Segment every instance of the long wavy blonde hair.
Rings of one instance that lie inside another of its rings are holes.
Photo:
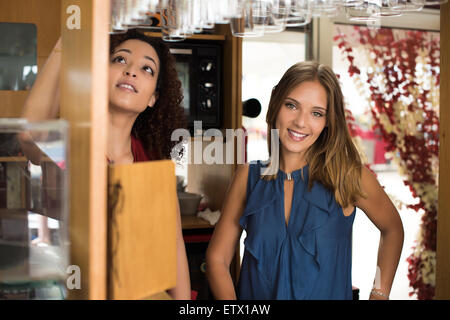
[[[319,182],[326,188],[334,193],[336,201],[344,208],[354,204],[358,196],[365,197],[360,185],[362,164],[359,153],[353,142],[349,132],[345,117],[344,102],[343,95],[337,77],[331,69],[325,65],[310,61],[296,63],[286,71],[277,85],[273,88],[266,118],[268,133],[268,143],[269,155],[271,151],[271,129],[275,129],[275,123],[279,111],[289,93],[303,82],[318,80],[327,92],[327,106],[326,125],[319,137],[306,153],[306,160],[309,165],[309,178],[308,185],[309,191],[315,181]],[[261,177],[266,180],[275,179],[277,174]]]

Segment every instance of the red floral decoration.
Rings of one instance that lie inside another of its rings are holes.
[[[409,257],[408,279],[413,290],[410,295],[416,293],[419,299],[434,299],[436,237],[437,225],[437,185],[439,124],[436,94],[439,86],[439,39],[430,39],[425,31],[407,31],[405,37],[397,39],[392,29],[383,28],[375,30],[356,26],[355,30],[360,43],[364,49],[371,68],[368,68],[366,86],[370,96],[370,110],[374,120],[374,130],[378,130],[387,145],[387,151],[396,155],[401,170],[407,178],[403,181],[410,189],[414,197],[421,199],[417,204],[408,206],[416,211],[423,210],[420,234],[412,253]],[[349,64],[348,74],[353,78],[361,80],[361,71],[356,64],[352,47],[344,34],[338,34],[334,39]],[[418,81],[417,69],[426,70],[428,83]],[[406,124],[403,118],[414,119]]]

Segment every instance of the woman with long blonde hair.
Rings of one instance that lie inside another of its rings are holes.
[[[349,133],[345,118],[344,101],[338,80],[329,67],[313,62],[301,62],[290,67],[273,89],[268,109],[267,116],[269,150],[280,150],[271,155],[270,167],[280,166],[268,174],[267,166],[260,161],[238,167],[226,197],[221,216],[207,250],[207,276],[214,295],[218,299],[352,299],[351,266],[352,227],[357,206],[363,211],[381,232],[380,244],[378,254],[376,284],[371,292],[370,299],[388,299],[403,244],[403,228],[398,212],[372,173],[363,165]],[[245,249],[236,292],[229,270],[237,242],[243,229],[246,229]],[[279,144],[278,148],[273,148],[272,141]]]

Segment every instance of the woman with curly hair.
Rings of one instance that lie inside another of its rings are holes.
[[[108,152],[108,159],[113,162],[132,160],[128,141],[122,141],[130,136],[132,148],[136,145],[135,157],[140,155],[139,151],[142,144],[146,153],[141,155],[147,156],[149,160],[170,159],[170,152],[177,141],[171,141],[171,135],[174,129],[186,127],[186,120],[181,103],[183,98],[181,85],[175,67],[175,61],[167,46],[161,39],[148,37],[132,29],[125,34],[111,36],[111,53],[109,84],[110,92],[109,102],[110,124],[114,130],[110,130],[111,134],[117,134],[117,136],[110,136],[110,142],[114,141]],[[123,122],[116,123],[116,117],[126,122],[125,126]],[[131,136],[125,133],[131,131]],[[124,142],[120,145],[117,141]]]
[[[178,142],[171,142],[171,134],[174,129],[186,127],[186,121],[181,103],[183,98],[181,86],[175,67],[175,62],[167,46],[161,39],[146,37],[133,29],[124,34],[111,36],[111,43],[109,71],[109,105],[108,136],[106,160],[111,163],[122,164],[151,160],[170,159],[171,148]],[[24,107],[23,116],[30,120],[39,120],[57,117],[59,105],[59,76],[61,64],[61,40],[59,40],[44,67],[40,72],[31,90]],[[177,286],[168,291],[174,299],[190,299],[190,281],[185,247],[182,235],[180,215],[178,211],[177,218]]]

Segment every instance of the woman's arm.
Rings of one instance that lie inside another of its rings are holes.
[[[35,81],[28,95],[22,112],[22,116],[30,121],[38,121],[56,118],[58,116],[59,102],[59,93],[60,87],[59,83],[60,79],[61,61],[61,39],[60,37],[43,67],[39,72]]]
[[[168,292],[174,300],[191,300],[191,290],[190,281],[189,270],[186,252],[185,245],[182,233],[181,220],[179,207],[177,201],[177,220],[176,224],[177,249],[177,268],[176,287],[168,290]]]
[[[230,272],[230,265],[235,253],[236,245],[239,240],[242,230],[239,224],[239,220],[245,207],[246,199],[246,192],[248,172],[249,166],[248,165],[238,166],[235,175],[227,193],[220,218],[216,226],[208,247],[206,255],[206,273],[211,290],[216,299],[221,300],[229,300],[237,298]]]
[[[61,63],[61,37],[57,42],[45,64],[39,72],[37,77],[26,99],[22,112],[22,117],[31,122],[47,120],[57,118],[59,111],[59,86]],[[34,137],[32,132],[23,131],[18,134],[18,140],[24,153],[33,164],[39,165],[43,154],[41,150],[36,146]]]
[[[373,290],[383,294],[389,296],[403,246],[404,234],[402,223],[397,210],[375,177],[365,166],[362,171],[361,183],[363,191],[367,194],[367,198],[359,198],[355,205],[365,212],[368,217],[374,224],[380,230],[381,234],[378,252],[377,267],[376,283],[378,286],[373,288]],[[379,295],[371,294],[370,299],[387,299]]]

